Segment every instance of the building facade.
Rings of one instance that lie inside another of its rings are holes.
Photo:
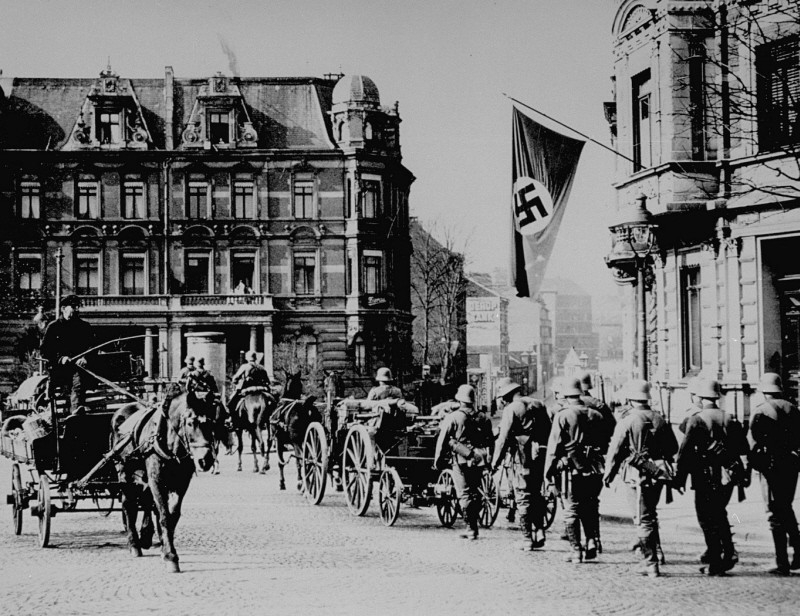
[[[175,376],[187,348],[186,333],[211,330],[224,333],[228,373],[248,348],[262,353],[270,373],[285,365],[287,353],[308,371],[339,370],[354,384],[368,379],[379,365],[401,368],[410,361],[409,233],[408,196],[414,177],[402,164],[397,105],[382,108],[377,87],[368,77],[332,75],[325,78],[232,78],[219,73],[205,79],[178,79],[168,66],[163,79],[128,79],[106,69],[93,79],[0,78],[0,277],[9,294],[3,304],[5,330],[21,329],[40,303],[52,309],[57,292],[82,296],[84,317],[97,327],[100,341],[126,335],[148,334],[134,343],[149,376]],[[1,349],[7,371],[13,368],[8,345]]]
[[[605,105],[617,149],[631,160],[618,159],[615,182],[619,212],[638,199],[645,201],[655,227],[655,249],[633,265],[646,267],[644,314],[625,341],[628,358],[638,352],[632,337],[644,338],[650,376],[672,395],[672,409],[684,405],[686,378],[701,373],[721,379],[728,408],[746,415],[753,386],[765,371],[777,371],[796,392],[800,343],[800,261],[795,256],[800,248],[800,207],[797,170],[800,129],[800,8],[795,0],[718,0],[710,3],[691,0],[624,0],[617,2],[613,22],[614,100]],[[618,240],[611,255],[616,276],[624,283],[637,277],[624,262],[625,249]]]
[[[575,349],[578,354],[586,356],[586,367],[591,370],[597,370],[599,361],[599,335],[596,331],[592,315],[592,296],[572,281],[560,278],[544,279],[539,295],[547,307],[552,322],[553,342],[553,362],[559,374],[564,374],[564,363],[571,349]]]

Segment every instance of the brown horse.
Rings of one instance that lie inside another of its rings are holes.
[[[276,405],[276,401],[266,387],[250,387],[244,389],[236,409],[231,409],[233,428],[237,435],[238,471],[242,470],[243,433],[246,431],[250,437],[251,447],[254,465],[253,472],[265,472],[270,469],[268,454],[268,447],[265,451],[265,440],[268,444],[270,439],[268,418]],[[264,459],[263,467],[259,469],[257,453],[259,450]],[[263,437],[263,431],[267,432],[266,440]]]
[[[126,520],[129,550],[133,556],[142,556],[142,548],[150,548],[153,533],[150,512],[154,506],[159,521],[162,556],[169,571],[180,572],[179,559],[174,546],[174,532],[181,515],[182,502],[196,469],[207,472],[214,464],[214,442],[213,421],[216,417],[217,400],[213,394],[179,393],[168,402],[166,414],[161,407],[146,408],[135,402],[120,408],[112,418],[113,438],[115,443],[130,440],[117,454],[117,468],[121,484],[121,502]],[[143,510],[144,517],[141,535],[136,531],[136,521],[139,508]],[[167,429],[158,430],[163,421]]]

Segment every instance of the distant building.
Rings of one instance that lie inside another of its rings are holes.
[[[482,406],[491,407],[494,392],[493,387],[497,378],[509,375],[508,299],[491,289],[475,281],[468,277],[467,292],[467,341],[468,375],[470,380],[478,389]]]
[[[579,356],[585,353],[587,357],[587,368],[597,371],[599,360],[599,350],[600,346],[598,333],[594,329],[592,314],[592,297],[572,281],[560,278],[545,279],[540,291],[540,296],[546,305],[553,325],[554,363],[558,371],[562,373],[564,362],[570,350],[574,348]]]

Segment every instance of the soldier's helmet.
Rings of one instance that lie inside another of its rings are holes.
[[[201,357],[196,359],[196,364],[199,366],[205,366],[205,359]]]
[[[467,404],[474,405],[475,401],[475,390],[473,386],[468,384],[463,384],[459,386],[459,387],[455,396],[455,400],[466,403]]]
[[[763,375],[759,384],[759,389],[761,393],[780,394],[782,393],[782,384],[781,377],[776,373],[768,372]]]
[[[625,394],[626,399],[632,401],[646,402],[650,400],[650,384],[646,380],[640,379],[636,379],[629,381],[626,387]]]
[[[81,306],[81,302],[80,298],[76,295],[68,295],[61,300],[61,307],[69,307],[78,308]]]
[[[579,376],[580,381],[583,387],[584,391],[589,391],[592,387],[592,377],[590,372],[584,370]]]
[[[391,370],[387,367],[382,367],[378,369],[375,380],[379,382],[388,382],[393,381],[393,376]]]
[[[188,364],[192,364],[196,361],[195,360],[194,356],[187,356],[184,361],[188,366]]]
[[[248,361],[255,361],[257,357],[257,356],[256,352],[252,350],[248,350],[245,354],[245,359]]]
[[[711,379],[703,379],[699,379],[699,380],[696,386],[696,390],[695,395],[705,399],[718,399],[720,395],[720,387],[718,381]]]
[[[506,377],[502,379],[498,382],[496,397],[500,398],[504,397],[512,393],[521,389],[521,385],[517,383]]]
[[[577,378],[565,378],[562,383],[560,393],[565,397],[578,397],[583,395],[583,391],[581,381]]]

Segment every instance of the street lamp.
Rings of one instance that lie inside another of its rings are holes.
[[[635,284],[637,288],[638,320],[638,367],[640,379],[648,380],[647,361],[647,321],[645,280],[647,271],[652,261],[651,257],[657,250],[656,232],[657,226],[645,205],[647,197],[643,194],[636,198],[636,204],[626,213],[621,222],[608,227],[612,234],[612,250],[605,258],[607,266],[611,269],[616,282],[620,284]]]

